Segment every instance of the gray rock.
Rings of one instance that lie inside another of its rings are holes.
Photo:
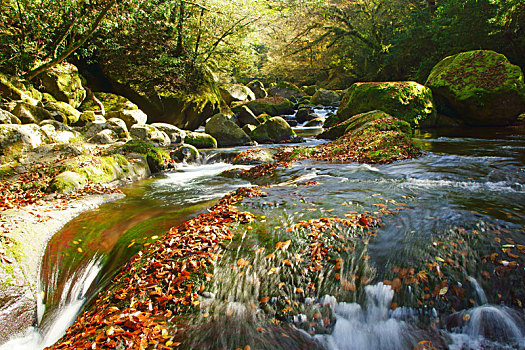
[[[174,160],[180,162],[194,162],[200,159],[200,154],[196,147],[193,146],[188,144],[183,144],[174,150],[170,153],[170,157]]]
[[[34,124],[17,125],[15,124],[8,124],[4,125],[0,125],[0,154],[7,158],[11,158],[16,157],[27,151],[48,143],[52,141],[42,129],[38,125]]]
[[[154,124],[150,124],[159,130],[164,132],[169,136],[172,143],[178,144],[184,142],[184,139],[186,135],[186,132],[173,125],[165,123],[152,123]]]
[[[86,139],[90,139],[101,131],[105,129],[113,130],[120,138],[129,138],[129,133],[127,129],[120,126],[116,123],[113,123],[97,121],[89,123],[84,127]]]
[[[129,131],[133,125],[138,124],[146,124],[148,117],[144,112],[139,109],[135,110],[127,110],[113,111],[107,112],[105,116],[107,119],[116,118],[122,119],[126,124]]]
[[[29,103],[21,101],[17,101],[15,106],[11,113],[18,117],[22,124],[37,124],[42,121],[48,119],[54,119],[51,113],[45,109],[41,107],[33,105]]]
[[[206,133],[194,132],[187,132],[184,142],[197,148],[202,149],[217,148],[217,140],[212,136]]]
[[[100,144],[111,144],[117,142],[119,139],[119,137],[115,131],[108,129],[104,129],[91,138],[90,137],[89,142]]]
[[[75,125],[80,126],[84,126],[89,123],[97,121],[101,122],[105,122],[107,120],[100,114],[95,113],[95,111],[85,111],[83,112],[82,112],[79,118],[79,119]]]
[[[320,89],[315,92],[311,99],[311,104],[315,105],[330,106],[334,106],[338,104],[341,98],[340,98],[339,94],[330,90]]]
[[[166,133],[159,130],[151,125],[136,124],[131,126],[130,133],[132,137],[148,142],[157,146],[167,147],[171,144],[171,140]]]
[[[240,101],[248,101],[255,100],[256,97],[250,88],[239,84],[227,84],[220,86],[220,93],[225,102],[229,105],[233,102]]]
[[[238,123],[241,127],[248,124],[254,125],[256,126],[260,124],[253,112],[246,106],[241,106],[241,108],[237,118]]]
[[[20,119],[13,114],[5,110],[1,109],[0,110],[0,124],[21,124],[21,123]]]

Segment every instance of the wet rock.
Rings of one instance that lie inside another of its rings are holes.
[[[323,117],[317,117],[309,121],[305,124],[305,127],[319,127],[323,126],[323,124],[325,120]]]
[[[445,58],[433,68],[427,80],[426,84],[433,92],[440,113],[464,121],[467,125],[480,126],[505,125],[515,123],[519,114],[525,112],[525,86],[522,72],[519,66],[512,65],[505,56],[492,51],[482,50],[477,50],[462,53]]]
[[[170,157],[174,160],[178,162],[194,162],[200,159],[200,154],[196,147],[187,144],[183,144],[174,150],[170,153]]]
[[[81,79],[76,66],[66,62],[60,63],[62,64],[57,65],[40,75],[40,79],[46,91],[54,97],[58,101],[64,102],[75,108],[79,107],[86,96],[86,92],[82,85]]]
[[[255,115],[248,107],[243,105],[238,113],[237,121],[239,125],[239,126],[243,127],[243,126],[248,124],[255,125],[259,125],[260,123]]]
[[[287,82],[280,82],[273,86],[268,89],[268,95],[272,97],[281,97],[290,100],[293,98],[298,99],[306,94],[298,87],[294,84]]]
[[[250,137],[254,140],[260,143],[274,143],[283,141],[287,141],[292,139],[297,136],[290,126],[283,118],[279,117],[274,117],[269,119],[265,122],[258,126],[250,133]]]
[[[207,121],[205,128],[205,132],[215,138],[219,147],[226,147],[233,146],[246,145],[250,143],[251,141],[250,137],[236,124],[232,121],[226,115],[222,114],[216,114],[211,118]]]

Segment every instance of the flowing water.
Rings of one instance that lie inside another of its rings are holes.
[[[224,257],[214,266],[213,279],[202,296],[200,312],[193,317],[182,341],[185,348],[235,348],[250,344],[252,348],[293,349],[410,349],[431,344],[437,348],[472,349],[525,348],[525,324],[522,304],[525,300],[525,259],[521,250],[525,244],[525,139],[507,131],[462,130],[462,136],[443,130],[416,136],[426,152],[421,158],[386,165],[328,164],[317,162],[299,162],[288,168],[281,168],[269,179],[258,179],[259,184],[271,183],[265,199],[246,199],[240,207],[255,214],[260,218],[250,231],[241,232],[224,250]],[[238,187],[249,185],[246,181],[223,178],[216,174],[233,166],[218,161],[231,158],[232,150],[208,154],[209,163],[185,167],[124,189],[128,197],[84,214],[71,222],[50,242],[42,265],[40,323],[27,336],[4,345],[1,349],[42,348],[58,339],[87,300],[106,285],[117,269],[139,250],[169,228],[203,211],[224,194]],[[309,248],[315,243],[305,230],[293,228],[295,224],[325,217],[352,218],[363,214],[382,221],[372,235],[361,228],[336,227],[332,236],[323,237],[334,263],[319,268],[313,280],[302,272]],[[275,252],[275,258],[268,259],[267,254],[275,250],[276,243],[291,240],[289,249]],[[423,281],[434,281],[437,289],[425,290]],[[235,265],[242,258],[250,264],[241,271]],[[304,292],[310,284],[315,286],[315,292]]]

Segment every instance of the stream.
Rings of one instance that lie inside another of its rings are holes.
[[[261,179],[260,184],[273,183],[265,191],[268,197],[244,200],[240,208],[258,216],[263,223],[231,242],[225,249],[223,258],[215,266],[214,277],[203,296],[199,314],[194,316],[192,329],[187,332],[186,348],[237,348],[244,340],[254,348],[393,349],[411,349],[429,339],[436,348],[465,349],[525,349],[525,319],[522,305],[525,301],[525,258],[516,249],[525,245],[525,138],[503,130],[472,129],[468,130],[438,130],[420,133],[416,138],[426,152],[422,157],[386,165],[342,164],[302,161],[288,168],[281,168],[269,179]],[[208,153],[201,164],[185,165],[175,170],[122,188],[127,197],[83,214],[67,224],[49,243],[42,261],[38,309],[38,326],[5,344],[0,349],[41,349],[56,342],[74,321],[86,303],[107,285],[118,269],[142,248],[149,245],[170,228],[203,212],[225,194],[237,188],[252,185],[246,181],[219,177],[220,172],[234,167],[227,161],[243,147],[232,150],[219,150]],[[364,237],[360,231],[341,229],[335,233],[353,244],[352,250],[343,249],[339,255],[349,281],[347,287],[326,282],[335,272],[327,270],[320,271],[316,295],[312,297],[289,296],[290,315],[279,319],[287,325],[262,336],[257,326],[275,317],[281,297],[307,288],[305,280],[295,262],[310,243],[306,237],[291,229],[295,224],[324,217],[344,218],[362,213],[380,218],[381,224],[373,235]],[[289,239],[293,242],[288,251],[278,258],[293,261],[284,287],[272,279],[277,268],[255,251]],[[397,286],[395,280],[426,279],[424,275],[414,275],[423,270],[430,274],[444,274],[448,283],[435,291],[433,308],[424,301],[433,291],[421,290],[415,282],[406,288]],[[241,278],[231,267],[240,257],[251,261]],[[266,296],[270,298],[266,309],[248,307]],[[456,254],[460,267],[452,269],[445,262]],[[499,265],[488,272],[479,260]],[[295,330],[295,338],[279,331],[283,327]],[[307,145],[317,144],[319,140],[307,139]],[[501,269],[515,263],[511,272]],[[211,321],[210,315],[225,315]],[[316,130],[302,129],[304,135]]]

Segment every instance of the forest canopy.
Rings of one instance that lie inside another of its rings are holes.
[[[525,5],[523,0],[301,0],[196,0],[192,1],[180,0],[3,0],[0,5],[0,71],[32,79],[42,71],[64,60],[85,64],[98,63],[130,84],[150,84],[178,89],[188,89],[206,72],[211,71],[222,81],[244,81],[255,78],[271,81],[288,80],[305,85],[317,84],[336,89],[348,87],[353,81],[396,80],[410,79],[424,82],[432,66],[446,56],[471,49],[491,49],[506,55],[510,61],[525,68]]]

